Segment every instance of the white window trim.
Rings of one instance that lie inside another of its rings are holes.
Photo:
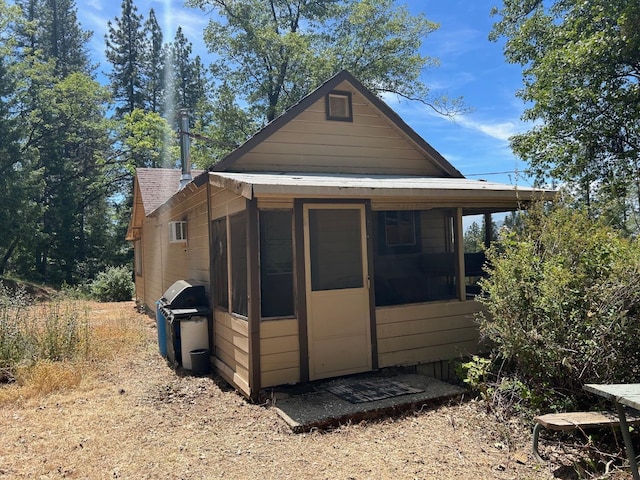
[[[169,223],[169,243],[185,243],[187,240],[187,221],[174,221]]]

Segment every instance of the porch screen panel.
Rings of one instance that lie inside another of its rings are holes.
[[[309,213],[309,223],[311,267],[311,282],[313,291],[346,289],[363,287],[362,243],[360,217],[360,211],[351,209],[311,209]]]
[[[456,277],[455,233],[453,229],[453,211],[449,209],[432,209],[420,211],[380,211],[374,217],[376,237],[374,241],[375,300],[376,306],[400,305],[453,299],[457,298]]]
[[[260,210],[260,249],[261,293],[261,314],[263,318],[293,316],[294,312],[293,254],[292,235],[292,218],[293,212],[289,210]]]
[[[214,290],[215,306],[228,310],[228,279],[227,234],[227,218],[223,217],[212,222],[213,250]]]
[[[232,312],[244,316],[248,316],[247,253],[247,243],[246,212],[241,213],[230,217],[231,263],[231,292]]]

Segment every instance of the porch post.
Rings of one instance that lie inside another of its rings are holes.
[[[303,200],[299,199],[294,199],[294,249],[296,293],[296,311],[298,319],[299,345],[299,356],[300,382],[308,382],[310,377],[309,368],[309,356],[308,335],[306,293],[304,242],[304,227]]]
[[[462,207],[457,207],[454,224],[455,232],[455,251],[457,260],[456,263],[456,282],[458,289],[458,297],[460,301],[466,300],[465,272],[464,249],[464,242],[463,223],[462,219],[463,215]]]
[[[257,200],[255,197],[247,201],[247,248],[248,292],[248,317],[249,339],[249,383],[252,399],[256,399],[261,389],[260,333],[261,312],[260,303],[259,260],[259,250],[258,215]]]
[[[491,213],[485,213],[484,218],[485,229],[485,233],[484,244],[485,248],[489,248],[490,246],[493,235],[493,230],[492,232],[493,227],[492,222],[492,217]]]

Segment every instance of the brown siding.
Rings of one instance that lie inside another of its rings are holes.
[[[462,354],[476,353],[478,349],[478,333],[473,314],[481,310],[481,305],[474,301],[461,302],[453,301],[449,302],[426,303],[404,306],[377,308],[376,313],[379,356],[379,366],[384,367],[425,363],[456,358]]]
[[[261,361],[261,383],[263,388],[278,385],[300,382],[298,319],[286,319],[284,320],[270,320],[261,322],[261,339],[260,343]]]
[[[361,95],[345,82],[339,88],[353,91],[353,122],[331,121],[326,120],[324,97],[317,101],[241,158],[235,162],[234,168],[243,171],[271,171],[275,170],[309,172],[353,173],[442,176],[441,172],[413,142]]]

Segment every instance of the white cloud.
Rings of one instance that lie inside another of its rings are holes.
[[[506,142],[508,142],[509,138],[523,130],[521,123],[508,120],[506,121],[482,121],[482,122],[471,119],[468,115],[458,115],[451,121],[466,128],[478,131],[493,138]]]

